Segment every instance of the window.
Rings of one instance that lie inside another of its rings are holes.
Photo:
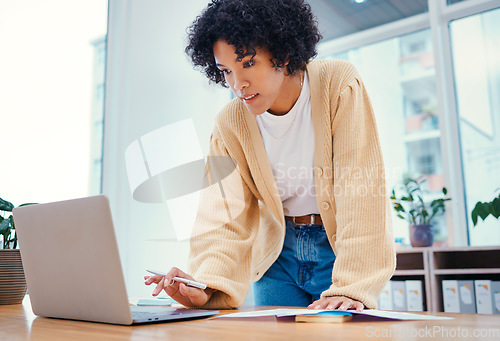
[[[92,113],[100,112],[102,122],[104,67],[104,49],[96,51],[92,43],[95,39],[105,37],[107,29],[107,1],[99,0],[74,1],[54,0],[49,2],[34,0],[0,1],[0,43],[4,52],[0,54],[0,109],[2,120],[2,138],[4,145],[2,155],[3,165],[0,180],[0,196],[18,205],[25,202],[47,202],[85,196],[101,189],[89,189],[91,168],[100,177],[100,171],[91,155],[91,149],[99,155],[102,148],[102,128],[92,122]],[[91,144],[92,135],[97,137],[96,144]],[[95,125],[100,131],[93,131]]]
[[[499,222],[490,216],[484,222],[480,219],[478,225],[474,227],[471,218],[471,212],[478,201],[490,201],[500,193],[500,96],[500,49],[499,45],[500,29],[500,9],[494,10],[453,21],[450,25],[457,104],[466,201],[466,207],[470,245],[500,245]]]
[[[444,182],[438,120],[434,62],[430,30],[421,31],[343,52],[329,57],[349,60],[355,65],[366,86],[374,108],[382,146],[387,175],[388,189],[392,188],[406,176],[425,178],[425,185],[431,194],[442,189]],[[409,243],[408,223],[397,218],[394,213],[393,222],[396,237],[405,239]],[[446,221],[442,218],[436,228],[436,246],[447,241]]]
[[[500,231],[497,220],[490,216],[485,222],[480,221],[477,227],[472,227],[471,212],[478,201],[490,201],[500,193],[500,179],[497,174],[500,167],[500,96],[500,48],[498,42],[500,35],[500,3],[488,0],[428,0],[424,9],[414,15],[367,30],[362,24],[349,35],[323,42],[320,46],[319,58],[339,58],[351,61],[357,68],[366,85],[375,110],[387,172],[388,187],[394,186],[397,180],[406,175],[425,177],[431,200],[446,183],[452,200],[447,203],[447,213],[438,219],[437,245],[500,245]],[[396,237],[407,237],[407,225],[402,220],[394,219]],[[329,14],[325,12],[318,15],[321,27],[321,18]],[[372,1],[372,6],[377,7],[380,2]]]
[[[101,193],[102,181],[103,145],[104,119],[105,80],[106,43],[106,36],[104,35],[91,42],[94,52],[93,64],[92,91],[92,103],[90,117],[91,124],[90,133],[90,158],[89,181],[89,194],[93,195]]]

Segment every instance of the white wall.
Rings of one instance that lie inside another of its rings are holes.
[[[204,154],[207,154],[209,137],[214,116],[230,98],[230,91],[215,85],[209,85],[207,79],[198,71],[193,69],[184,53],[186,29],[206,5],[206,0],[175,1],[171,0],[110,0],[109,14],[104,146],[103,177],[103,191],[110,199],[128,292],[129,296],[149,295],[152,289],[144,286],[143,276],[146,268],[167,270],[174,265],[187,270],[188,243],[176,241],[166,204],[146,204],[135,202],[129,188],[125,165],[124,152],[129,144],[146,133],[168,124],[188,118],[193,119]],[[158,146],[167,150],[176,146]]]

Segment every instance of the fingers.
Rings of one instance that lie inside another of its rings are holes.
[[[174,267],[167,272],[165,276],[144,276],[145,282],[146,285],[157,284],[152,293],[153,296],[157,296],[163,290],[173,299],[177,302],[188,307],[198,307],[204,305],[210,298],[214,290],[209,288],[205,289],[194,288],[173,280],[173,278],[177,276],[191,280],[195,280],[193,277],[179,269]]]
[[[355,309],[360,312],[364,309],[364,304],[358,301],[355,301]]]
[[[191,302],[190,306],[197,306],[205,304],[207,300],[207,295],[205,291],[201,289],[187,286],[183,283],[179,283],[179,292]]]
[[[350,299],[345,299],[347,300],[342,300],[342,301],[339,307],[337,308],[340,310],[346,310],[352,308],[350,307],[354,307],[354,302]],[[327,306],[327,309],[335,309],[333,308],[328,308]]]
[[[188,286],[183,283],[179,283],[175,282],[175,284],[165,287],[165,292],[176,301],[181,304],[187,307],[198,307],[203,305],[208,302],[214,290],[209,288],[203,290],[198,288]]]
[[[164,288],[165,279],[163,276],[155,288],[152,293],[153,296],[157,296]]]
[[[343,296],[334,296],[330,297],[323,297],[309,305],[307,309],[316,309],[314,310],[323,309],[332,310],[336,309],[341,310],[355,309],[358,311],[362,311],[364,307],[363,303]]]
[[[193,278],[179,269],[174,267],[164,276],[154,275],[150,275],[144,276],[145,283],[146,285],[150,285],[154,283],[158,284],[163,278],[165,278],[164,283],[168,284],[172,283],[174,277],[178,276],[192,280]]]
[[[163,278],[162,276],[158,276],[154,275],[155,276],[144,276],[145,283],[146,285],[150,285],[154,283],[158,284],[161,280]]]
[[[181,270],[175,267],[173,267],[168,271],[164,277],[165,277],[165,283],[166,283],[170,285],[176,284],[172,281],[174,277],[178,277],[185,278],[190,280],[194,280],[194,278],[188,274],[187,274]]]

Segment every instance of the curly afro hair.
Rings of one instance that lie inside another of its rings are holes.
[[[312,13],[310,5],[303,0],[213,0],[204,11],[193,23],[188,29],[189,44],[184,51],[190,56],[195,67],[199,68],[205,73],[209,80],[227,87],[222,71],[217,68],[213,53],[213,45],[221,39],[234,46],[237,57],[241,61],[247,54],[255,55],[255,48],[265,48],[271,53],[273,66],[277,68],[285,67],[288,74],[293,75],[299,70],[304,70],[307,63],[316,56],[316,45],[322,37],[318,29],[316,19]]]

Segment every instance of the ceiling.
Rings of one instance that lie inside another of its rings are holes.
[[[320,30],[323,35],[323,41],[329,40],[395,21],[428,11],[427,4],[427,0],[368,0],[358,3],[354,0],[307,0],[318,20]]]

